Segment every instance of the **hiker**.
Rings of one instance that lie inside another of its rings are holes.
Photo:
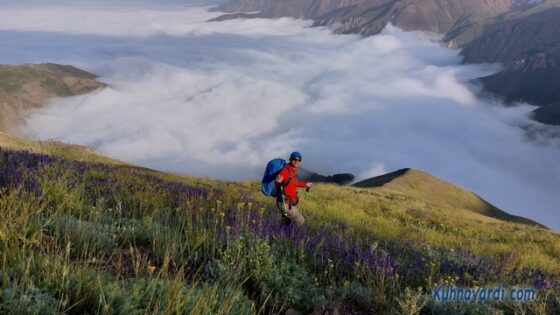
[[[304,224],[305,220],[300,211],[296,207],[299,201],[297,193],[297,188],[311,188],[313,183],[300,181],[297,178],[297,171],[300,166],[302,159],[301,153],[296,151],[296,152],[291,153],[289,161],[279,172],[276,178],[276,185],[278,193],[279,202],[277,204],[290,220],[294,221],[298,225],[300,226]]]

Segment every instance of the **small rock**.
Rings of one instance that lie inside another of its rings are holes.
[[[285,315],[300,315],[302,314],[298,311],[294,309],[290,309],[292,308],[288,309],[285,313]]]

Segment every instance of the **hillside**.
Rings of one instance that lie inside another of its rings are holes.
[[[67,66],[47,63],[47,64],[1,65],[0,66],[0,131],[13,131],[16,125],[21,122],[26,112],[33,109],[43,106],[50,98],[55,97],[71,96],[80,94],[84,94],[106,86],[105,84],[95,80],[95,75],[71,66]]]
[[[465,209],[469,204],[462,195],[442,194],[428,198],[429,188],[420,189],[416,180],[428,181],[437,188],[447,186],[438,179],[420,171],[410,169],[369,183],[385,185],[377,188],[345,187],[318,183],[309,194],[302,193],[300,206],[307,222],[304,227],[284,226],[272,200],[261,195],[257,182],[231,183],[165,173],[128,165],[103,164],[84,147],[74,147],[80,159],[62,158],[56,148],[44,147],[48,155],[12,150],[39,145],[14,139],[11,151],[0,147],[0,208],[4,219],[0,221],[1,286],[0,313],[55,313],[78,314],[103,312],[109,314],[152,313],[233,314],[282,313],[291,308],[307,314],[315,310],[336,309],[344,314],[380,314],[409,313],[415,309],[427,313],[468,313],[485,314],[495,310],[507,311],[517,307],[532,314],[538,309],[559,312],[560,235],[542,228],[500,220]],[[436,303],[428,297],[436,285],[480,286],[497,284],[536,287],[540,299],[532,303]]]
[[[499,209],[481,198],[477,195],[439,178],[420,170],[407,168],[361,181],[353,185],[354,187],[370,188],[374,188],[378,190],[396,192],[426,203],[434,207],[439,207],[452,213],[454,209],[466,210],[508,222],[514,222],[544,227],[544,226],[526,218],[515,216],[507,213]]]
[[[536,111],[535,118],[540,122],[560,125],[560,119],[558,101],[560,98],[560,36],[558,30],[560,26],[560,6],[532,11],[513,13],[503,16],[500,20],[490,27],[478,38],[466,46],[462,53],[465,57],[465,62],[472,63],[502,63],[505,69],[499,73],[480,79],[487,90],[501,96],[508,102],[525,101],[542,107]]]
[[[253,17],[274,18],[287,16],[315,20],[315,25],[339,25],[337,33],[355,33],[368,36],[377,34],[389,23],[405,30],[415,30],[428,31],[445,35],[446,41],[455,46],[466,43],[475,38],[482,32],[485,24],[489,23],[491,19],[510,10],[522,9],[530,6],[527,1],[515,0],[488,1],[484,0],[457,0],[451,1],[427,0],[423,1],[409,0],[346,0],[342,1],[326,0],[232,0],[218,6],[213,10],[234,13],[260,11],[249,15]],[[229,18],[226,14],[222,19]]]
[[[20,150],[25,150],[33,153],[48,154],[55,155],[65,159],[79,161],[97,162],[114,165],[130,165],[127,163],[106,157],[98,154],[87,146],[63,143],[58,141],[51,140],[45,141],[36,141],[27,139],[0,131],[0,147],[5,149]]]

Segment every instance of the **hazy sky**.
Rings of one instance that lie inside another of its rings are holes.
[[[495,66],[461,66],[458,51],[443,48],[420,33],[406,33],[390,26],[380,35],[363,39],[352,35],[334,35],[326,28],[309,28],[310,22],[289,19],[267,20],[260,19],[205,23],[217,14],[173,1],[158,6],[148,1],[130,1],[117,8],[88,2],[81,6],[21,7],[5,5],[0,12],[0,63],[51,62],[75,65],[95,73],[112,87],[88,95],[56,100],[30,117],[21,131],[34,138],[53,138],[68,142],[86,144],[107,155],[150,167],[224,179],[259,179],[267,161],[276,157],[287,157],[293,149],[304,154],[304,167],[323,174],[351,172],[361,179],[406,167],[420,168],[473,191],[508,212],[537,220],[560,230],[560,196],[557,192],[560,182],[560,140],[547,135],[560,133],[559,127],[546,127],[527,118],[533,107],[527,105],[505,108],[496,101],[479,99],[467,81],[496,70]]]

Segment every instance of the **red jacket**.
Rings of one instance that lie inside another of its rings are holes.
[[[288,163],[279,173],[278,176],[282,176],[282,185],[284,188],[284,195],[288,196],[287,201],[294,205],[297,204],[298,200],[297,192],[297,188],[307,188],[307,182],[297,180],[297,170],[292,164]]]

